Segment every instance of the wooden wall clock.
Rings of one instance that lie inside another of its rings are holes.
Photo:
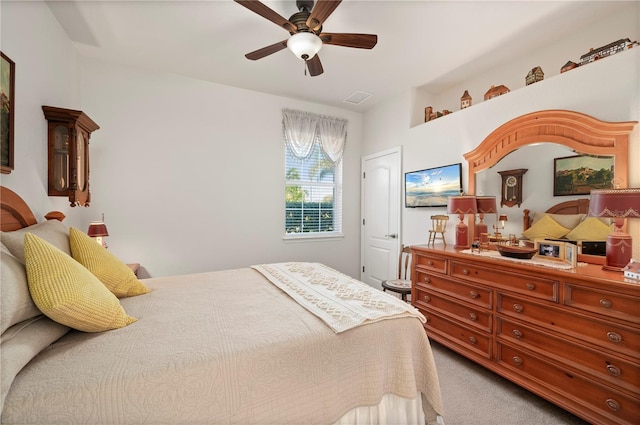
[[[501,206],[513,207],[515,205],[520,206],[522,202],[523,175],[529,170],[527,169],[515,169],[513,170],[501,171],[497,172],[502,176],[501,193]]]
[[[42,106],[43,111],[48,123],[48,196],[67,196],[71,206],[89,206],[90,201],[89,180],[89,141],[91,133],[100,127],[81,111],[47,106]]]

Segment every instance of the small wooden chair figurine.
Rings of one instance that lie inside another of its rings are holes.
[[[411,292],[411,280],[408,279],[409,273],[409,267],[411,256],[411,250],[409,246],[401,245],[398,267],[398,278],[386,280],[381,283],[384,292],[388,290],[400,294],[402,300],[406,302],[407,301],[407,297]]]
[[[447,215],[431,215],[432,229],[429,230],[429,235],[428,244],[435,245],[435,239],[441,239],[446,247],[445,233],[446,231],[446,226],[449,216]]]

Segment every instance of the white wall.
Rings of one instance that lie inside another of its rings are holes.
[[[59,210],[67,214],[69,209],[66,199],[47,196],[47,124],[42,111],[42,104],[76,109],[79,105],[79,84],[76,52],[67,36],[44,2],[0,2],[1,12],[1,49],[15,64],[15,105],[14,168],[11,174],[1,174],[0,182],[22,196],[32,208],[38,220],[42,220],[45,213],[52,210]]]
[[[403,145],[403,172],[459,162],[463,162],[463,174],[467,175],[466,161],[462,155],[472,150],[495,129],[509,120],[524,114],[545,109],[565,109],[577,111],[608,121],[640,121],[640,47],[565,73],[545,77],[544,81],[512,91],[506,95],[483,102],[474,101],[472,108],[460,110],[436,120],[411,127],[411,121],[416,103],[426,93],[409,90],[365,114],[363,156],[399,145]],[[525,176],[524,195],[525,202],[521,207],[503,208],[501,213],[507,213],[511,221],[504,232],[521,234],[522,209],[543,210],[554,204],[572,198],[552,196],[552,187],[543,188]],[[631,18],[615,13],[611,17],[585,27],[586,33],[598,34],[597,40],[589,39],[589,45],[597,47],[627,36],[635,41],[640,33],[640,24],[637,14]],[[446,208],[432,208],[412,209],[403,208],[402,219],[403,244],[426,244],[431,213],[446,213]],[[629,187],[640,187],[640,125],[631,134],[629,164],[630,174]],[[512,73],[515,68],[526,70],[521,76],[523,82],[527,70],[538,64],[538,56],[544,61],[545,52],[528,52],[526,57],[513,60],[504,72]],[[539,155],[533,155],[515,165],[510,157],[508,166],[491,169],[489,173],[504,169],[519,168],[535,168],[540,172]],[[501,68],[495,68],[490,73],[473,77],[472,84],[484,80],[487,87],[504,81]],[[640,255],[640,222],[630,220],[629,230],[634,240],[634,256]],[[458,105],[464,89],[460,85],[429,100],[440,100],[448,96]],[[447,242],[454,243],[454,228],[457,218],[452,216],[448,229]],[[553,174],[553,162],[552,157],[544,159],[547,174]],[[580,45],[581,34],[574,34],[569,41]],[[444,109],[450,105],[438,106],[425,100],[437,109]],[[574,46],[572,51],[581,52],[585,47]],[[569,54],[565,59],[579,60],[576,56]],[[548,190],[548,197],[540,196],[543,190]]]
[[[2,2],[2,50],[16,62],[16,170],[8,176],[2,176],[2,183],[25,198],[40,220],[45,213],[53,209],[62,210],[67,216],[65,223],[83,230],[103,213],[110,233],[107,242],[111,251],[125,262],[141,262],[145,274],[156,276],[249,266],[258,263],[292,260],[319,261],[352,276],[359,276],[359,189],[362,116],[357,113],[166,74],[155,74],[102,63],[76,56],[72,45],[44,2]],[[349,121],[344,163],[343,238],[336,240],[286,243],[282,240],[284,223],[284,149],[281,125],[281,110],[286,107],[345,118]],[[46,124],[41,108],[42,104],[84,110],[101,128],[90,137],[92,202],[90,208],[69,208],[65,198],[46,197],[47,169]]]

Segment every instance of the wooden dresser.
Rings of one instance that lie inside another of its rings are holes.
[[[621,273],[603,271],[600,266],[588,265],[569,271],[498,259],[493,259],[459,252],[452,248],[419,246],[412,246],[412,303],[427,317],[426,330],[429,337],[510,380],[594,424],[640,424],[640,283],[625,281]]]

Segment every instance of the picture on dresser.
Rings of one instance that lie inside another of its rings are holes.
[[[543,239],[536,239],[535,242],[536,255],[544,257],[548,259],[556,260],[561,261],[565,261],[565,243],[563,242],[552,241]]]
[[[553,196],[588,195],[592,189],[606,189],[612,187],[611,182],[614,177],[614,166],[615,156],[610,156],[578,155],[554,159],[554,179]]]
[[[569,243],[565,243],[565,252],[564,259],[566,263],[570,265],[574,268],[577,266],[577,261],[578,249],[577,244]]]

